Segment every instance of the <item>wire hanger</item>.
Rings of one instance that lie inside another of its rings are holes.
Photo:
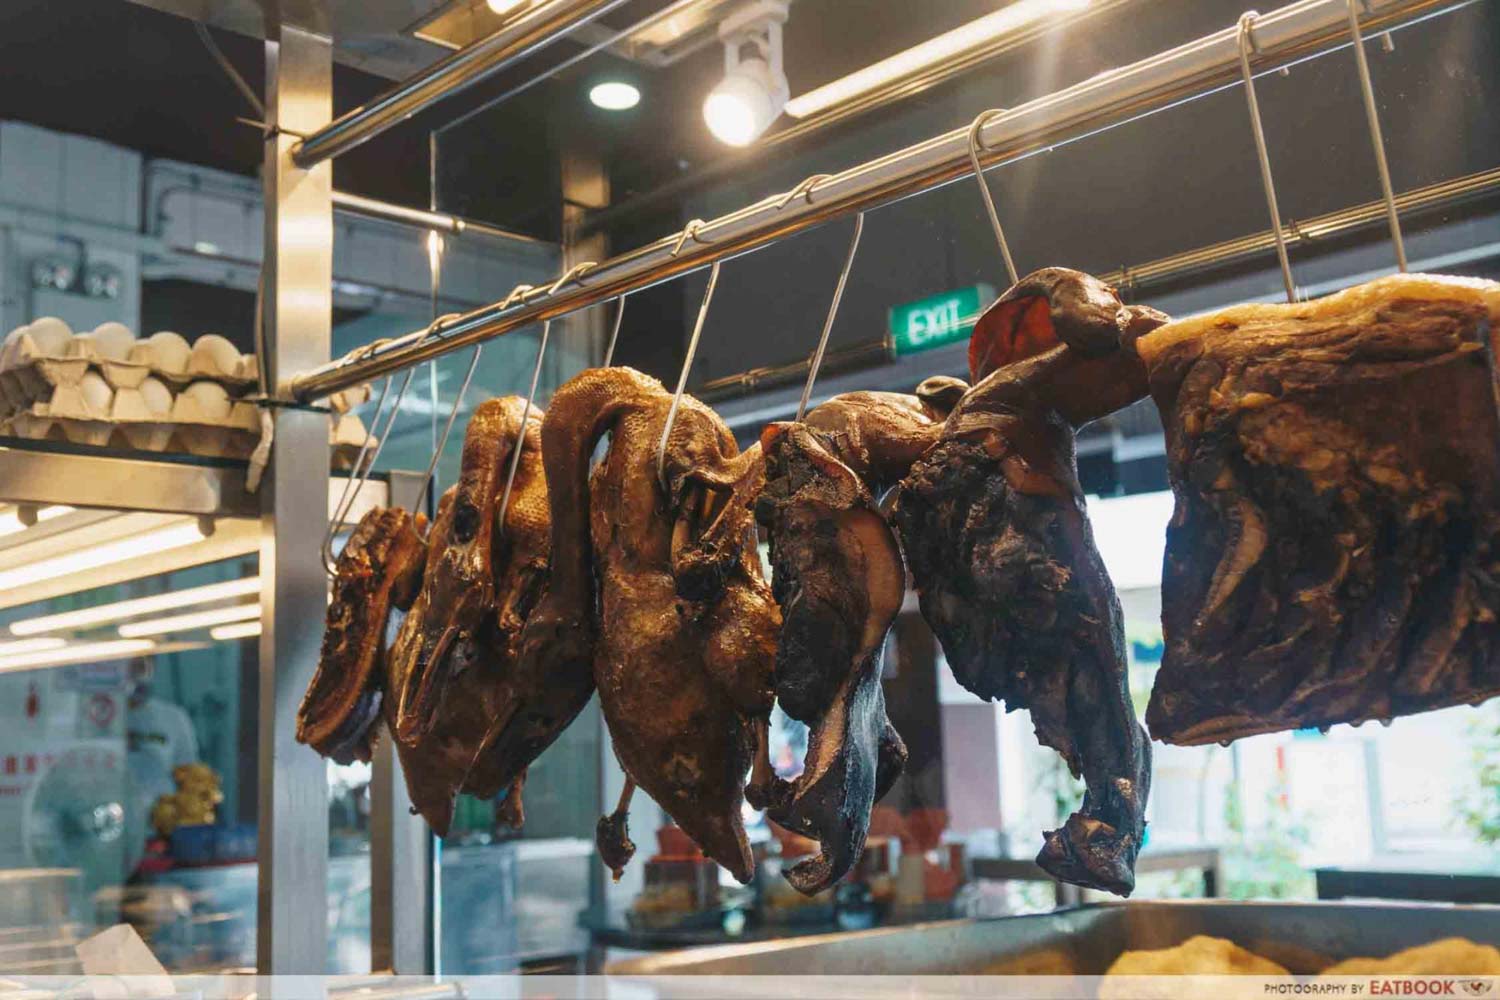
[[[993,120],[1007,113],[1002,109],[990,109],[978,115],[970,127],[968,137],[968,149],[973,172],[979,187],[1011,284],[1015,286],[1020,280],[995,205],[992,195],[984,176],[984,169],[981,163],[980,152],[982,148],[982,130]]]
[[[687,352],[672,401],[657,449],[656,466],[658,481],[664,491],[668,488],[665,479],[665,451],[672,431],[712,298],[719,278],[721,262],[716,259],[712,266],[708,282],[688,347]]]
[[[612,362],[622,325],[625,303],[630,293],[626,292],[617,297],[618,305],[613,324],[612,330],[602,362],[601,367],[606,368],[612,367]]]
[[[401,403],[415,373],[415,368],[408,367],[384,428],[376,432],[394,376],[387,376],[364,440],[359,451],[353,468],[336,505],[321,547],[321,557],[326,572],[331,577],[336,576],[336,565],[332,549],[333,541],[348,516],[359,493],[370,477],[399,414]],[[373,454],[369,454],[372,440],[375,444]]]
[[[1256,90],[1250,64],[1251,52],[1260,52],[1253,34],[1254,21],[1260,16],[1256,11],[1247,11],[1238,20],[1238,51],[1240,67],[1267,208],[1270,216],[1277,255],[1288,302],[1295,303],[1297,299],[1295,284],[1289,260],[1285,235],[1282,224]]]
[[[803,421],[820,367],[823,360],[829,338],[851,271],[864,226],[864,211],[856,215],[856,222],[846,258],[825,321],[820,339],[809,365],[809,371],[795,418],[798,423]]]
[[[513,447],[497,518],[497,525],[502,531],[521,457],[525,446],[526,432],[539,384],[539,379],[548,344],[552,321],[549,317],[543,324],[535,363],[516,441]],[[598,265],[594,262],[584,262],[573,267],[560,277],[547,291],[548,296],[555,294],[563,285],[578,279]]]
[[[1406,274],[1408,266],[1397,205],[1392,184],[1378,110],[1358,16],[1358,0],[1347,0],[1349,30],[1353,45],[1358,76],[1363,98],[1369,132],[1384,200],[1390,233],[1399,271]]]

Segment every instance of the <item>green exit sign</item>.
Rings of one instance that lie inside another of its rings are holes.
[[[981,314],[995,299],[994,288],[983,283],[894,307],[889,312],[889,333],[897,356],[907,355],[964,340],[969,336]]]

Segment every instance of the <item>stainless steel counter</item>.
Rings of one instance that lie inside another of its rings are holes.
[[[918,975],[963,974],[1100,975],[1124,950],[1168,948],[1197,933],[1226,938],[1299,974],[1315,973],[1338,959],[1356,956],[1378,956],[1452,935],[1487,943],[1500,943],[1500,907],[1369,903],[1299,903],[1186,900],[1098,904],[1041,914],[985,919],[944,921],[904,927],[672,952],[616,963],[605,971],[621,975]]]

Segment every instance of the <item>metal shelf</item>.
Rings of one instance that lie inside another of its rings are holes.
[[[219,517],[259,517],[259,498],[245,491],[245,463],[178,455],[167,456],[144,452],[127,452],[54,442],[0,438],[0,499],[19,504],[57,505]]]

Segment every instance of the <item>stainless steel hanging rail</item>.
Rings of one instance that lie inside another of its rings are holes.
[[[291,156],[295,163],[304,169],[349,150],[414,115],[439,100],[452,95],[537,51],[563,34],[623,5],[628,0],[543,0],[489,36],[450,55],[306,137],[293,146]]]
[[[1143,289],[1260,257],[1275,250],[1275,235],[1269,230],[1135,265],[1098,273],[1100,280],[1120,288],[1129,301]],[[1413,217],[1500,195],[1500,167],[1414,189],[1396,196],[1397,207],[1403,217]],[[1345,237],[1386,220],[1386,202],[1378,200],[1300,221],[1288,220],[1285,226],[1288,246],[1293,248]],[[706,381],[692,392],[695,397],[706,403],[742,397],[753,392],[789,386],[803,380],[809,370],[809,358],[776,365],[758,367]],[[886,337],[859,342],[829,353],[823,368],[828,373],[874,368],[895,360]]]
[[[608,260],[566,290],[530,292],[510,302],[483,307],[429,331],[416,331],[371,350],[323,365],[294,378],[288,389],[298,401],[315,399],[469,345],[578,310],[761,247],[843,215],[880,206],[972,174],[967,126],[833,175],[808,188],[803,197],[787,199],[779,194],[695,227],[690,240],[677,233]],[[988,120],[978,136],[985,168],[1239,81],[1238,27],[1232,27],[1016,107]],[[1302,0],[1258,17],[1256,27],[1261,72],[1317,52],[1348,39],[1347,9],[1343,0]],[[1373,34],[1432,11],[1465,5],[1470,0],[1371,0],[1362,25]]]
[[[332,195],[333,210],[404,225],[457,235],[473,234],[543,246],[553,245],[541,239],[450,214],[413,208],[349,193],[334,191]]]

